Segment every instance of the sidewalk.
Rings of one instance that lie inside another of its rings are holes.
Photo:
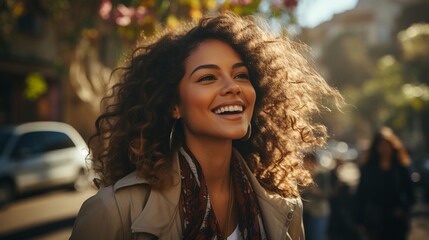
[[[411,217],[410,232],[408,240],[424,240],[429,239],[429,204],[417,203],[413,208]]]
[[[420,189],[416,191],[416,202],[415,206],[413,206],[411,214],[410,232],[409,235],[408,240],[424,240],[429,239],[429,203],[424,203],[423,200],[422,193],[421,189]]]

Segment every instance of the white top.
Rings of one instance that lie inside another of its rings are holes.
[[[241,235],[239,230],[239,226],[237,225],[235,229],[232,234],[228,236],[227,239],[228,240],[238,240],[240,239],[240,235]]]

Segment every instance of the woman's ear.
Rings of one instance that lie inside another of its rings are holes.
[[[172,110],[172,117],[175,119],[180,119],[180,114],[179,107],[176,105],[175,105]]]

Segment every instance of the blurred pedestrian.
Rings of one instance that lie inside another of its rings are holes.
[[[353,205],[352,207],[353,199],[353,189],[352,184],[344,179],[345,174],[341,172],[346,164],[355,164],[350,162],[346,163],[346,160],[339,158],[335,159],[336,164],[334,168],[330,171],[331,179],[331,192],[329,202],[330,200],[331,214],[330,212],[328,231],[328,239],[331,240],[360,240],[359,235],[356,231],[353,216]],[[354,178],[348,172],[347,177]],[[342,178],[338,175],[342,174]]]
[[[333,89],[309,66],[298,47],[285,36],[274,36],[264,25],[258,26],[263,21],[247,17],[239,17],[231,12],[205,17],[198,22],[187,24],[181,29],[168,30],[152,39],[142,39],[123,72],[121,80],[114,88],[105,111],[96,121],[97,132],[90,142],[93,152],[92,166],[99,177],[100,191],[83,204],[75,223],[71,239],[270,239],[304,239],[302,224],[302,204],[298,186],[311,184],[311,176],[303,167],[299,152],[324,143],[326,134],[324,127],[311,121],[310,115],[320,109],[319,100],[323,96],[342,101],[339,93]]]
[[[414,201],[414,195],[412,185],[408,168],[410,164],[410,158],[403,144],[390,128],[386,127],[382,127],[375,135],[369,150],[368,156],[361,169],[361,176],[356,195],[356,219],[358,226],[369,240],[402,240],[406,239],[409,225],[409,216],[410,208]]]
[[[306,238],[308,240],[323,240],[327,239],[327,234],[330,212],[329,198],[331,193],[331,179],[330,172],[319,164],[314,153],[307,153],[304,158],[304,167],[309,170],[314,180],[315,185],[306,189],[302,194],[304,210],[303,212],[303,216]]]

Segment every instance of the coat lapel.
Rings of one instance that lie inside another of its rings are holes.
[[[276,194],[270,194],[261,186],[256,178],[252,173],[248,167],[244,160],[239,153],[234,150],[234,154],[236,155],[238,159],[244,163],[246,173],[257,196],[266,233],[269,239],[285,239],[285,236],[287,236],[290,223],[293,217],[302,217],[293,212],[296,206],[296,200],[291,198],[286,199]]]
[[[132,232],[142,232],[149,233],[158,237],[163,236],[181,236],[181,225],[179,209],[180,187],[175,186],[167,191],[151,191],[151,192],[145,207],[143,210],[132,223],[131,228]]]

